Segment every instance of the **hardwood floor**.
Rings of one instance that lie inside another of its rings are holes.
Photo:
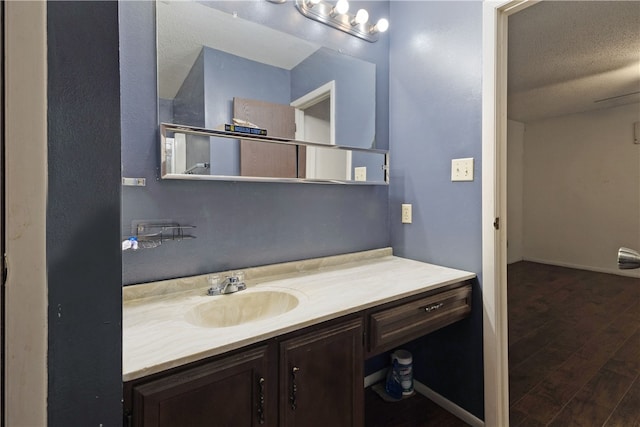
[[[510,425],[514,427],[525,426],[603,426],[640,427],[640,279],[519,261],[508,267],[509,360],[510,386]]]
[[[366,412],[365,410],[365,427],[466,427],[469,425],[448,412],[424,396],[417,394],[407,399],[397,402],[384,402],[379,396],[368,387],[365,391]]]

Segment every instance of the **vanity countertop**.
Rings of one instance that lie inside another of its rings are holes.
[[[128,381],[236,349],[305,327],[392,301],[476,277],[473,273],[392,256],[390,248],[248,269],[244,269],[248,289],[237,294],[218,296],[206,296],[207,275],[125,287],[123,309],[123,380]],[[236,295],[263,290],[283,290],[298,297],[299,305],[289,312],[267,319],[224,328],[209,328],[196,326],[185,321],[185,314],[191,307],[214,298],[232,298]]]

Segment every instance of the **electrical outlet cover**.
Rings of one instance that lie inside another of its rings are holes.
[[[401,222],[404,224],[408,224],[412,223],[412,205],[410,204],[402,204]]]
[[[354,170],[354,175],[355,181],[366,181],[366,166],[362,166],[364,167],[355,167]]]

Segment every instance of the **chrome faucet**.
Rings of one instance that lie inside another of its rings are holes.
[[[220,284],[219,276],[209,276],[208,279],[210,287],[206,293],[211,296],[229,294],[244,290],[246,289],[246,285],[244,282],[244,272],[237,272],[230,276],[226,276],[224,280]]]

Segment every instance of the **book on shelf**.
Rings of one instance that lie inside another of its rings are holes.
[[[253,135],[266,136],[268,131],[265,129],[239,125],[231,124],[225,124],[225,131],[233,132],[242,133]]]

